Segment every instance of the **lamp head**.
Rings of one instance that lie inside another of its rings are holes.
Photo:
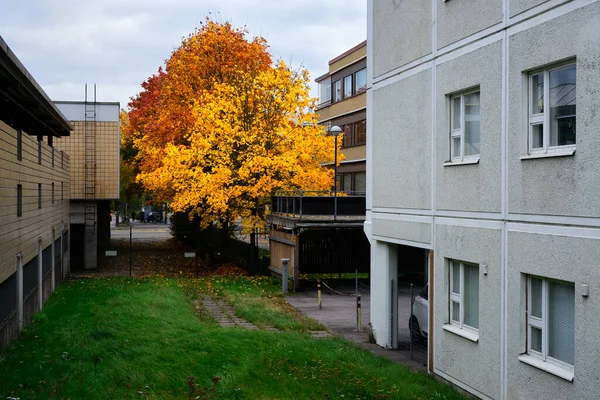
[[[341,133],[342,133],[342,129],[339,126],[335,125],[336,126],[332,126],[329,131],[330,134],[336,137]]]

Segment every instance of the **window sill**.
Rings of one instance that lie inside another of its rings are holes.
[[[479,334],[477,333],[468,331],[455,326],[450,324],[444,324],[443,327],[444,330],[452,333],[467,339],[473,342],[477,343],[479,338]]]
[[[469,159],[465,159],[461,161],[447,161],[443,164],[445,168],[446,167],[464,165],[469,165],[478,164],[480,160],[478,156],[477,158]]]
[[[565,150],[553,152],[543,153],[536,153],[532,154],[524,155],[519,158],[522,160],[527,160],[532,159],[547,158],[558,157],[573,156],[575,152],[575,149],[565,149]]]
[[[568,381],[572,382],[574,378],[574,372],[550,363],[543,361],[540,359],[527,354],[523,354],[518,357],[519,361],[552,374]]]

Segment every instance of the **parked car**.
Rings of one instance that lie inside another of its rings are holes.
[[[412,302],[412,313],[409,320],[409,327],[412,341],[422,340],[428,336],[428,317],[429,313],[428,290],[428,283],[419,294],[415,296]]]

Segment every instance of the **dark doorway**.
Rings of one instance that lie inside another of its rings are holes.
[[[429,313],[428,290],[428,250],[416,247],[398,245],[397,271],[398,275],[398,350],[410,352],[410,358],[423,364],[427,364]]]

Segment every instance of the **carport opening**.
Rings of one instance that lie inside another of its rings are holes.
[[[409,358],[427,366],[428,355],[429,317],[428,282],[429,251],[425,249],[402,245],[398,245],[397,268],[397,346],[399,351],[408,352]]]

